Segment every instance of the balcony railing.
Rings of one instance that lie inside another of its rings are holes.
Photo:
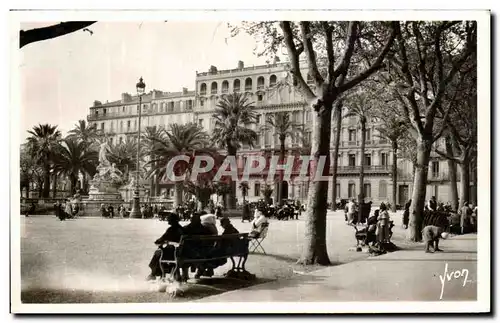
[[[257,88],[257,90],[264,90],[264,85],[258,85]]]
[[[245,91],[252,91],[252,86],[245,86]]]
[[[202,96],[206,95],[207,91],[206,93],[206,89],[205,91],[200,91],[200,95],[204,95]]]
[[[391,166],[389,165],[365,165],[364,168],[364,172],[366,173],[370,173],[381,172],[386,173],[391,171]],[[361,168],[360,166],[338,166],[337,172],[340,173],[359,173]]]
[[[217,89],[212,89],[211,92],[212,95],[214,95],[218,93]]]

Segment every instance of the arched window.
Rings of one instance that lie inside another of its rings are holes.
[[[272,74],[274,75],[271,75],[270,80],[270,87],[274,86],[275,84],[276,86],[277,79],[276,75]]]
[[[222,93],[228,93],[229,89],[229,84],[227,80],[226,80],[222,82]]]
[[[240,90],[240,81],[241,80],[237,79],[235,81],[234,79],[233,87],[233,91],[235,92],[239,92]]]
[[[247,78],[245,81],[245,91],[252,91],[252,80],[251,78]]]
[[[211,94],[217,94],[217,82],[212,82],[211,87]]]
[[[264,88],[264,78],[265,77],[261,76],[259,78],[258,76],[257,83],[257,89],[259,90],[263,90]]]
[[[385,180],[381,180],[379,183],[379,199],[386,199],[387,197],[387,182]]]
[[[206,95],[207,89],[207,87],[205,83],[202,83],[200,86],[200,95]]]
[[[363,194],[365,199],[370,199],[371,197],[371,184],[369,183],[364,183],[363,186],[364,190],[363,188]]]

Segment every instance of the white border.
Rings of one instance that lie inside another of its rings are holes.
[[[211,20],[233,21],[242,20],[394,20],[478,20],[478,96],[480,111],[478,118],[479,125],[478,184],[478,202],[482,214],[490,214],[490,148],[490,74],[490,13],[486,11],[344,11],[331,11],[161,11],[72,11],[40,12],[35,11],[19,12],[11,12],[9,19],[11,83],[11,130],[11,175],[10,182],[11,206],[12,280],[12,312],[35,313],[251,313],[365,313],[446,312],[475,312],[488,311],[490,307],[490,257],[490,219],[482,216],[478,229],[481,234],[478,238],[478,298],[477,302],[389,302],[308,303],[208,303],[116,304],[41,304],[20,304],[20,256],[19,182],[18,177],[19,117],[18,109],[20,100],[18,64],[20,52],[17,45],[17,36],[19,22],[81,20],[116,21]]]

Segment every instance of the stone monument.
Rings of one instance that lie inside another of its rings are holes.
[[[113,206],[116,213],[119,205],[124,205],[124,201],[119,191],[119,187],[124,183],[123,174],[118,168],[117,170],[115,163],[111,164],[107,158],[107,154],[110,148],[106,137],[100,145],[99,156],[99,164],[97,168],[97,172],[91,181],[89,182],[90,186],[88,198],[82,201],[83,207],[83,215],[94,216],[100,216],[100,208],[103,203],[106,207]]]

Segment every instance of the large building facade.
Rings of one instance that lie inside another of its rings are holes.
[[[169,124],[194,122],[202,126],[210,134],[214,129],[215,121],[212,116],[215,111],[218,100],[224,95],[235,92],[245,93],[255,107],[255,111],[258,116],[257,124],[251,126],[258,134],[258,139],[253,148],[245,146],[238,151],[238,167],[242,168],[249,156],[257,155],[264,156],[268,159],[278,154],[280,145],[278,137],[272,128],[263,127],[271,114],[279,112],[289,112],[292,120],[300,130],[286,140],[287,155],[300,155],[304,141],[309,142],[314,128],[314,119],[310,110],[300,94],[290,84],[287,62],[247,67],[240,61],[234,69],[220,70],[213,66],[206,72],[196,73],[194,92],[184,88],[181,92],[165,92],[154,90],[142,96],[141,129],[152,126],[168,128]],[[367,127],[365,155],[360,154],[361,130],[357,117],[347,117],[342,120],[339,155],[338,159],[337,196],[333,198],[331,191],[327,192],[329,201],[356,198],[362,189],[364,190],[365,200],[377,203],[388,201],[392,203],[392,177],[391,172],[393,153],[390,143],[381,137],[377,130],[378,123],[376,119],[370,119]],[[104,103],[95,100],[88,116],[88,121],[94,123],[109,137],[113,144],[117,144],[129,138],[136,138],[138,127],[138,97],[123,93],[121,100]],[[449,177],[447,161],[433,155],[429,170],[428,197],[435,195],[439,201],[449,201]],[[413,168],[410,162],[398,158],[398,172],[396,204],[402,205],[411,197],[412,191]],[[248,200],[261,199],[264,186],[269,185],[276,189],[276,179],[267,180],[267,168],[261,173],[249,178]],[[308,183],[295,180],[295,169],[290,180],[285,181],[285,198],[306,200]],[[365,162],[364,188],[359,188],[359,171],[362,158]],[[162,193],[169,197],[173,196],[172,183],[161,183]],[[332,121],[332,139],[337,130]],[[239,189],[237,193],[238,201],[243,200]],[[331,140],[332,152],[334,141]],[[303,71],[303,75],[307,75],[307,71]],[[333,184],[331,179],[329,187]]]

